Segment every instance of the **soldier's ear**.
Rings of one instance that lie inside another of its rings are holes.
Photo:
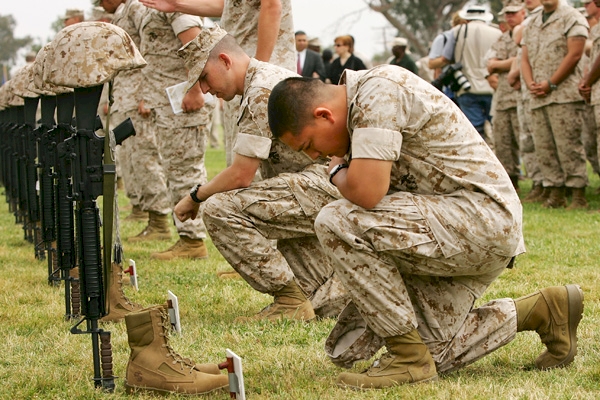
[[[219,59],[227,69],[230,69],[232,65],[232,60],[230,56],[228,54],[224,53],[220,53],[218,59],[219,57]]]

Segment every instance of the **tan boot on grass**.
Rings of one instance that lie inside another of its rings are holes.
[[[255,315],[250,317],[240,317],[236,318],[236,322],[246,322],[264,320],[277,321],[285,318],[290,319],[308,321],[315,318],[314,310],[310,301],[306,297],[296,282],[293,281],[286,286],[273,294],[274,298],[274,302]]]
[[[565,208],[567,204],[566,195],[564,186],[560,187],[553,187],[549,188],[549,195],[547,199],[542,203],[542,207],[547,208]]]
[[[572,199],[570,204],[567,208],[567,210],[584,209],[588,209],[588,203],[585,196],[585,187],[581,188],[572,188]]]
[[[121,265],[113,263],[111,270],[111,279],[109,283],[109,313],[99,321],[106,322],[119,322],[130,312],[142,310],[143,306],[139,304],[131,302],[126,296],[123,290],[123,269]]]
[[[547,348],[535,361],[536,367],[542,370],[566,366],[572,363],[577,352],[577,328],[582,317],[583,309],[583,294],[579,285],[567,285],[565,286],[545,288],[535,293],[515,300],[515,304],[517,312],[517,332],[526,331],[536,331]]]
[[[128,239],[129,242],[156,241],[170,240],[171,238],[169,215],[165,214],[160,214],[150,210],[148,225],[139,234]]]
[[[385,338],[387,352],[367,370],[361,373],[354,373],[346,372],[339,375],[336,382],[339,387],[358,390],[371,389],[380,389],[404,384],[423,383],[437,380],[437,373],[434,361],[427,347],[423,342],[418,332],[415,329],[404,335]]]
[[[235,279],[242,279],[241,275],[236,271],[232,269],[230,270],[222,271],[218,271],[217,274],[218,278],[222,280]]]
[[[540,196],[542,196],[544,189],[542,185],[540,184],[534,184],[531,190],[527,195],[522,201],[522,203],[533,203],[539,201]]]
[[[152,253],[150,258],[168,261],[169,260],[186,258],[184,259],[204,259],[208,258],[208,252],[203,239],[193,239],[186,236],[180,236],[179,240],[172,246],[166,250],[161,252]]]
[[[173,393],[195,395],[208,393],[228,386],[228,376],[220,373],[216,364],[196,364],[191,359],[182,357],[174,351],[169,342],[169,332],[171,326],[167,310],[162,306],[154,306],[140,311],[128,314],[125,318],[127,328],[128,340],[131,352],[127,366],[125,385],[128,394],[142,391],[163,394]]]

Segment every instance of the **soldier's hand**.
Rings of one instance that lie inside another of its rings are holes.
[[[144,118],[148,118],[150,115],[151,114],[151,110],[147,108],[145,108],[144,102],[145,101],[141,100],[138,105],[138,114]]]
[[[189,219],[195,220],[197,216],[199,209],[200,204],[193,201],[189,195],[187,195],[181,199],[175,207],[173,211],[176,217],[182,222],[184,222]]]
[[[182,104],[182,108],[184,113],[188,113],[193,112],[198,110],[204,106],[204,96],[200,88],[199,84],[196,84],[187,92],[183,99]]]
[[[148,7],[156,9],[160,11],[169,13],[171,12],[175,12],[176,10],[175,6],[176,2],[176,0],[140,0],[141,3]]]

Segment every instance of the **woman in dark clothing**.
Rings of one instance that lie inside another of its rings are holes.
[[[344,69],[359,70],[367,69],[362,60],[352,54],[354,50],[352,37],[348,35],[335,37],[334,44],[335,42],[335,51],[338,57],[332,62],[328,77],[331,83],[338,84],[340,78]]]

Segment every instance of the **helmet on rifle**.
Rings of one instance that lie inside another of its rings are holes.
[[[48,53],[53,51],[53,42],[49,42],[38,52],[31,71],[33,78],[30,83],[29,88],[28,89],[41,95],[50,96],[73,92],[74,89],[63,86],[54,85],[43,80],[43,72],[46,66],[45,65]]]
[[[39,94],[32,91],[28,89],[32,76],[31,71],[34,64],[28,64],[23,67],[14,75],[12,79],[13,83],[10,87],[14,94],[20,97],[35,98],[39,97]]]
[[[43,73],[44,80],[57,85],[78,88],[97,86],[112,80],[119,71],[143,67],[147,64],[129,35],[122,29],[112,24],[101,22],[83,22],[65,28],[59,32],[54,40],[54,51],[48,53]]]

